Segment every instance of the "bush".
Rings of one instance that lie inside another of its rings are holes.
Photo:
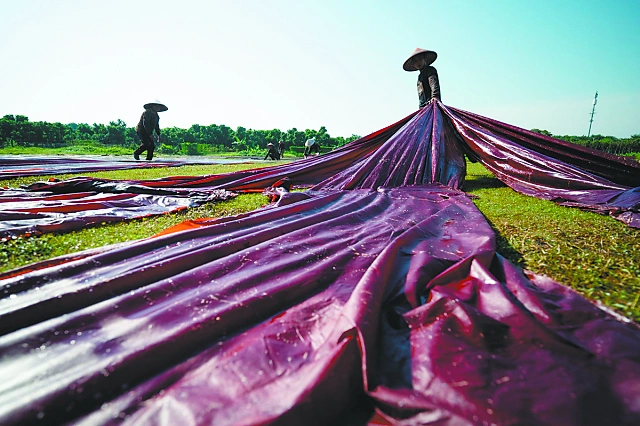
[[[174,146],[163,143],[161,143],[161,145],[155,150],[159,153],[169,155],[175,155],[179,154],[180,148],[179,146]]]

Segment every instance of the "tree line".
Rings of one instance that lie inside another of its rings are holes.
[[[278,144],[282,140],[288,150],[302,150],[306,140],[313,137],[324,149],[331,150],[361,137],[356,135],[347,138],[331,136],[323,125],[317,130],[308,129],[301,131],[295,128],[284,131],[278,129],[266,130],[256,130],[239,127],[235,130],[225,125],[204,125],[194,124],[189,128],[167,127],[161,128],[161,140],[156,149],[160,153],[171,154],[202,155],[223,152],[241,152],[262,151],[266,149],[268,143]],[[100,124],[71,123],[67,124],[31,121],[24,115],[6,115],[0,119],[0,147],[15,146],[54,148],[73,145],[81,142],[92,141],[109,146],[135,147],[141,142],[134,127],[128,127],[123,120],[110,121],[108,125]]]
[[[635,134],[628,138],[619,138],[612,136],[595,135],[589,136],[554,135],[545,130],[535,129],[531,131],[565,141],[595,149],[609,153],[620,155],[640,152],[640,134]]]
[[[284,131],[278,129],[266,130],[256,130],[239,127],[235,130],[225,125],[203,125],[195,124],[187,129],[172,127],[162,128],[161,142],[157,147],[158,152],[167,154],[202,155],[225,152],[254,153],[265,150],[268,143],[276,145],[280,139],[284,142],[286,149],[295,152],[302,151],[305,140],[314,137],[323,149],[328,150],[341,146],[361,137],[355,134],[348,138],[331,137],[324,125],[317,130],[308,129],[301,131],[294,128]],[[132,148],[140,143],[134,127],[127,127],[125,122],[119,119],[105,124],[50,123],[42,121],[30,121],[25,115],[6,115],[0,119],[0,147],[19,146],[53,148],[73,145],[89,141],[109,146],[121,146]],[[615,154],[640,153],[640,133],[627,138],[600,135],[586,136],[553,135],[545,130],[531,129],[535,132],[573,143]]]

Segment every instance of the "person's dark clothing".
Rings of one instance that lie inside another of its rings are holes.
[[[281,157],[283,157],[284,156],[284,152],[285,148],[284,143],[280,141],[278,144],[278,151]]]
[[[137,130],[143,129],[147,134],[152,135],[154,129],[158,135],[160,135],[159,120],[159,116],[157,112],[150,109],[146,109],[141,116],[139,122],[137,126]]]
[[[272,145],[268,147],[268,151],[264,159],[265,160],[270,157],[270,158],[274,160],[278,160],[280,159],[280,155],[273,145]]]
[[[158,136],[160,136],[159,119],[158,113],[150,109],[146,109],[141,116],[138,124],[136,128],[137,133],[141,140],[141,145],[135,150],[134,155],[136,158],[145,151],[147,152],[146,159],[148,160],[152,160],[155,147],[153,139],[153,132],[155,131]]]
[[[419,108],[424,108],[431,99],[435,98],[441,100],[439,81],[437,71],[434,67],[428,66],[421,69],[418,77],[417,86],[419,101]]]
[[[152,136],[143,131],[138,131],[138,135],[141,140],[141,144],[134,152],[134,156],[137,160],[143,152],[147,151],[146,159],[150,161],[153,159],[153,155],[155,147],[154,142]]]
[[[310,155],[315,152],[319,154],[320,152],[320,147],[318,143],[317,142],[312,145],[308,147],[305,147],[304,154],[305,158],[308,155]]]

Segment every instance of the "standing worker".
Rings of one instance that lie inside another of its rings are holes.
[[[434,99],[441,101],[440,86],[437,71],[431,64],[436,60],[437,56],[436,52],[419,48],[416,48],[412,55],[404,62],[403,67],[404,71],[419,71],[417,87],[419,102],[419,108],[423,108]]]
[[[281,159],[282,158],[284,157],[284,153],[285,147],[284,143],[281,138],[278,143],[278,151],[280,155]]]
[[[153,138],[154,129],[157,135],[158,141],[160,143],[160,138],[159,117],[158,112],[168,111],[168,108],[163,104],[158,102],[154,102],[143,105],[145,110],[142,114],[139,122],[136,127],[136,131],[141,140],[141,145],[134,151],[134,159],[139,160],[139,155],[145,151],[147,151],[146,160],[151,161],[153,157],[153,153],[155,148]]]

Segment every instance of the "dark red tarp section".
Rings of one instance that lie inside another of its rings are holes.
[[[556,163],[543,146],[526,148],[514,138],[483,130],[491,125],[460,117],[465,113],[435,103],[395,124],[329,154],[278,167],[211,177],[178,177],[144,182],[66,181],[31,187],[58,196],[73,186],[102,185],[104,190],[176,191],[187,198],[213,190],[260,190],[287,176],[297,185],[316,186],[305,193],[285,193],[275,205],[239,216],[189,222],[148,239],[76,253],[0,274],[0,424],[155,425],[319,424],[564,425],[640,424],[640,327],[601,308],[549,278],[522,271],[495,252],[495,233],[467,196],[455,187],[463,183],[465,154],[498,171],[515,188],[553,197],[577,190],[608,208],[614,205],[599,190],[634,200],[633,183],[613,169],[600,175],[567,163]],[[519,136],[535,142],[535,136],[520,131]],[[636,167],[620,160],[620,169]]]

